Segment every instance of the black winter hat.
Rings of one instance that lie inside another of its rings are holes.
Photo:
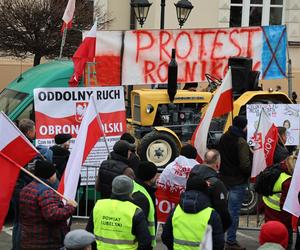
[[[186,191],[193,190],[202,191],[206,191],[208,187],[208,185],[206,181],[200,176],[196,175],[193,175],[188,178],[186,185]]]
[[[124,132],[120,138],[120,140],[124,140],[130,143],[130,144],[134,144],[135,143],[135,139],[131,134],[126,132],[125,134]]]
[[[67,134],[61,133],[62,134],[57,134],[54,139],[55,139],[55,143],[59,145],[60,144],[62,144],[68,141],[72,138],[71,134]]]
[[[145,161],[141,161],[138,168],[137,173],[137,178],[143,181],[148,181],[152,179],[157,173],[157,168],[155,164],[151,162]]]
[[[235,117],[234,117],[233,121],[233,125],[239,128],[244,129],[247,125],[247,118],[244,116],[237,116]]]
[[[195,147],[190,144],[187,144],[185,145],[181,148],[180,155],[185,156],[187,158],[192,159],[196,159],[197,157],[197,151]]]
[[[34,172],[37,177],[45,179],[48,179],[54,175],[56,171],[55,172],[55,168],[50,162],[43,160],[37,160],[35,163],[35,172]]]
[[[118,141],[114,144],[113,149],[113,150],[115,153],[127,158],[128,154],[128,150],[133,151],[137,148],[136,147],[135,144],[131,144],[127,141],[125,140],[122,140]]]

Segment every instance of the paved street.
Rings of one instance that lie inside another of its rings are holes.
[[[246,230],[242,229],[238,231],[238,239],[245,247],[246,245],[247,250],[252,250],[257,249],[258,245],[258,230],[248,229]],[[11,242],[12,226],[11,224],[7,224],[4,229],[2,233],[0,233],[0,249],[3,250],[10,250],[11,248]],[[81,228],[85,228],[85,227],[87,220],[83,219],[75,219],[72,226],[72,229]],[[158,243],[156,248],[154,249],[159,250],[165,250],[167,249],[162,243],[159,237],[158,238]],[[250,220],[251,220],[250,226],[254,225],[256,220],[254,216],[251,216]],[[244,226],[246,222],[246,216],[241,217],[241,222],[242,226]],[[160,226],[159,231],[159,235],[160,236],[162,229]]]
[[[259,230],[258,229],[257,224],[261,225],[263,222],[263,216],[258,217],[255,215],[251,215],[248,217],[245,215],[240,217],[240,228],[237,234],[238,240],[242,245],[246,247],[247,250],[255,250],[259,246],[258,239]],[[0,234],[0,250],[11,250],[11,244],[12,224],[6,224],[3,230]],[[72,229],[85,228],[87,221],[86,219],[73,219]],[[155,250],[168,250],[162,243],[160,237],[162,231],[162,227],[160,225],[158,235],[159,235],[157,247],[156,246]],[[293,238],[295,243],[296,238],[295,233]]]

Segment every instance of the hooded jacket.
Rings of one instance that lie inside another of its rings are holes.
[[[208,207],[212,207],[208,196],[202,192],[194,190],[185,191],[181,196],[179,205],[185,213],[191,214],[195,214]],[[224,234],[221,220],[217,212],[213,210],[209,219],[208,224],[212,226],[213,250],[223,250],[224,246]],[[163,232],[161,237],[163,242],[168,248],[169,250],[173,250],[173,231],[172,220],[175,208],[170,214],[165,225],[163,227]]]
[[[128,159],[123,156],[118,154],[113,151],[113,152],[110,153],[110,158],[102,162],[98,172],[98,175],[96,183],[96,191],[100,192],[102,200],[104,198],[108,198],[111,196],[112,182],[115,177],[123,174],[125,170],[125,169],[129,167],[129,163]]]
[[[218,174],[216,171],[207,165],[203,164],[198,164],[193,167],[190,173],[190,176],[195,175],[202,177],[202,178],[210,183],[209,187],[208,188],[208,193],[210,197],[212,206],[218,213],[219,214],[222,221],[224,232],[228,229],[231,224],[231,217],[228,210],[228,192],[223,182],[219,179]]]
[[[250,176],[252,167],[251,160],[251,153],[247,142],[244,137],[246,137],[242,129],[238,127],[231,126],[227,132],[222,135],[218,148],[221,156],[220,177],[226,186],[232,186],[245,184]]]

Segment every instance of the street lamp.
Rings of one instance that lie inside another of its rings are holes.
[[[190,13],[194,6],[187,0],[181,0],[174,4],[176,7],[177,18],[179,23],[180,28],[182,27],[188,18]]]
[[[141,26],[142,27],[147,17],[149,10],[150,7],[152,3],[149,3],[148,0],[132,0],[130,5],[134,8],[134,12],[137,20]],[[179,24],[180,28],[182,27],[188,18],[190,13],[194,6],[192,4],[189,0],[180,0],[175,4],[174,4],[176,8],[177,17]],[[160,29],[164,29],[165,6],[165,0],[161,0],[161,18]]]
[[[141,26],[142,27],[148,15],[149,9],[152,4],[153,3],[149,3],[148,0],[132,0],[130,4],[132,5],[130,6],[134,9],[134,13],[135,15],[137,20]]]

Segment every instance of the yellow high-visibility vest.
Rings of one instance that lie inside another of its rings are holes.
[[[282,185],[287,179],[291,178],[291,176],[283,172],[284,173],[281,173],[278,179],[275,183],[273,189],[274,194],[269,196],[263,196],[263,202],[269,207],[277,211],[281,211],[280,204],[281,195],[282,189]]]
[[[137,192],[139,191],[145,195],[149,203],[149,212],[147,218],[148,223],[148,227],[152,240],[152,244],[151,242],[152,247],[154,247],[156,246],[155,233],[155,208],[152,200],[151,197],[145,188],[139,184],[134,181],[134,186],[133,193]]]
[[[178,204],[173,215],[172,221],[173,231],[174,242],[173,246],[174,250],[198,250],[201,243],[213,209],[209,207],[206,208],[197,213],[193,214],[189,214],[184,212]]]
[[[136,250],[138,246],[135,235],[132,234],[132,223],[134,215],[138,206],[128,201],[122,201],[111,199],[105,199],[101,200],[98,200],[94,208],[93,212],[94,232],[96,239],[97,249],[114,250],[124,249],[129,250]]]

